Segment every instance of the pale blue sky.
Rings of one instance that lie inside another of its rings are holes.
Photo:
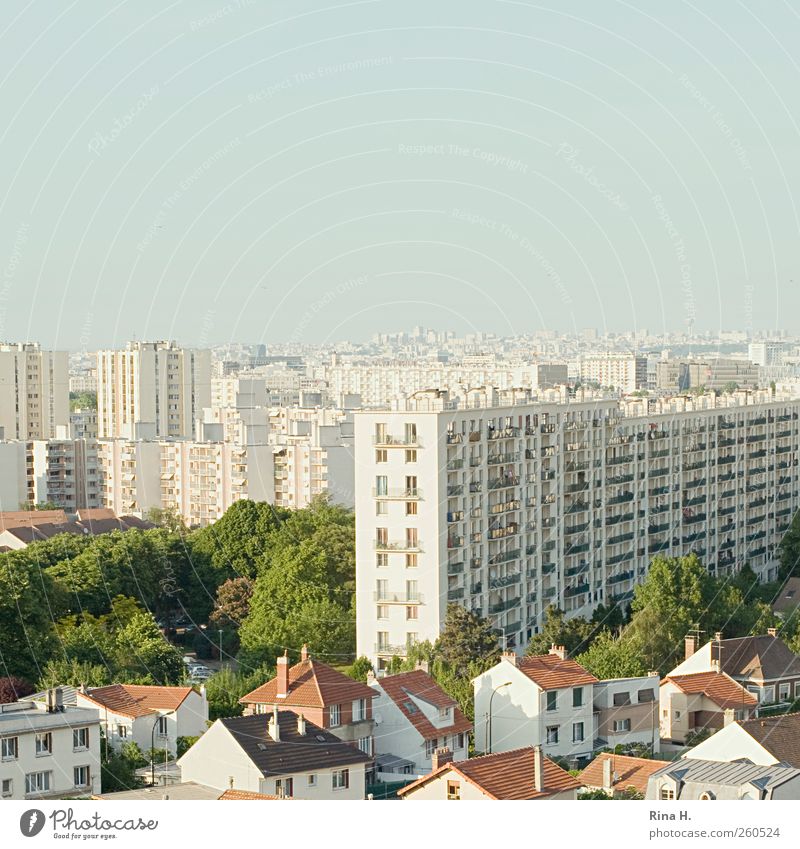
[[[346,3],[246,0],[6,2],[0,29],[0,150],[0,339],[33,338],[54,346],[91,349],[136,338],[176,337],[189,344],[356,339],[415,325],[516,334],[542,328],[677,329],[693,317],[695,329],[797,327],[799,126],[800,8],[785,2],[624,2],[567,0],[556,3],[368,0]]]

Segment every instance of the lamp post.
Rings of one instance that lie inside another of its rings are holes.
[[[219,629],[219,652],[220,668],[222,668],[222,656],[223,658],[222,649],[223,629]]]
[[[155,786],[155,769],[154,752],[155,746],[154,741],[155,731],[162,718],[170,714],[175,713],[176,709],[172,709],[159,715],[154,721],[151,732],[151,749],[150,753],[151,759],[151,786]],[[168,746],[168,739],[164,746],[166,750]],[[165,772],[165,778],[166,776],[166,770]]]
[[[487,717],[487,728],[486,732],[487,754],[491,754],[492,744],[492,703],[494,697],[499,690],[505,687],[510,686],[512,682],[508,681],[508,682],[503,683],[494,688],[490,696]]]

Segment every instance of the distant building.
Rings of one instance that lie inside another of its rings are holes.
[[[584,382],[593,382],[606,387],[612,387],[624,393],[647,388],[647,360],[646,356],[608,354],[603,356],[581,358],[580,366],[580,379]]]

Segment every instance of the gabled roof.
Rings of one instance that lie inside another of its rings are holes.
[[[468,720],[457,706],[457,702],[445,693],[430,674],[421,669],[384,677],[376,681],[422,738],[427,740],[454,733],[466,733],[472,730],[472,723]],[[409,695],[424,701],[438,709],[451,707],[453,711],[453,724],[445,727],[437,728],[430,721],[410,700]]]
[[[786,645],[780,638],[770,635],[759,635],[711,642],[711,662],[719,660],[721,671],[735,677],[764,681],[774,680],[790,676],[800,676],[800,659]]]
[[[263,794],[257,792],[232,789],[227,790],[218,797],[219,800],[281,800],[287,797],[280,797],[275,795]]]
[[[253,764],[263,776],[268,777],[369,763],[373,759],[357,748],[354,744],[341,741],[331,733],[306,720],[305,727],[306,733],[301,735],[298,730],[298,715],[289,710],[279,711],[280,741],[274,741],[268,732],[268,723],[272,715],[260,714],[239,717],[223,718],[218,720],[232,736]]]
[[[787,781],[800,777],[800,770],[783,764],[778,764],[767,766],[754,764],[746,759],[728,762],[694,759],[683,759],[665,766],[653,776],[669,776],[681,782],[691,782],[724,786],[740,787],[745,784],[752,784],[763,790],[775,787]]]
[[[90,689],[83,697],[115,713],[134,718],[155,713],[161,710],[176,710],[193,690],[191,687],[148,686],[142,685],[114,684],[108,686]]]
[[[277,691],[277,676],[244,696],[239,701],[243,704],[276,704],[291,707],[308,707],[321,708],[363,698],[372,698],[375,692],[364,683],[355,680],[322,662],[310,658],[301,661],[289,669],[289,692],[285,698],[279,698]]]
[[[543,758],[544,791],[537,791],[534,786],[534,747],[528,747],[519,749],[445,764],[429,774],[399,790],[398,795],[403,796],[437,778],[450,770],[456,772],[492,799],[509,800],[539,799],[581,787],[581,782],[546,757]]]
[[[672,682],[683,692],[689,694],[702,694],[723,709],[732,708],[755,707],[758,702],[757,698],[724,673],[712,671],[681,675],[669,676],[662,681],[662,686],[668,682]]]
[[[597,757],[582,771],[578,777],[582,784],[591,787],[603,788],[603,764],[610,759],[612,763],[612,788],[619,791],[632,787],[642,794],[646,793],[649,776],[663,768],[663,761],[604,753]]]
[[[800,768],[800,711],[789,714],[739,721],[738,725],[752,737],[761,747],[767,751],[778,761]]]
[[[543,690],[552,690],[579,686],[597,683],[598,679],[575,661],[570,659],[563,659],[555,654],[549,654],[518,658],[516,662],[516,667]]]
[[[784,613],[794,611],[800,604],[800,577],[789,577],[781,588],[773,601],[772,610],[777,613]]]

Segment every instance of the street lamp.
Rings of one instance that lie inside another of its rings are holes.
[[[219,629],[219,654],[220,668],[222,668],[222,645],[223,633],[223,629]]]
[[[154,741],[155,731],[162,718],[168,715],[176,712],[176,709],[171,709],[157,716],[153,724],[151,732],[151,749],[150,753],[151,759],[151,786],[155,786],[155,771],[154,752],[155,746]],[[166,751],[168,747],[168,739],[164,746]],[[166,778],[166,770],[165,772],[165,780]]]
[[[492,742],[492,702],[495,695],[499,690],[505,687],[510,686],[512,682],[508,681],[494,688],[490,696],[487,717],[486,734],[487,754],[491,754]]]

